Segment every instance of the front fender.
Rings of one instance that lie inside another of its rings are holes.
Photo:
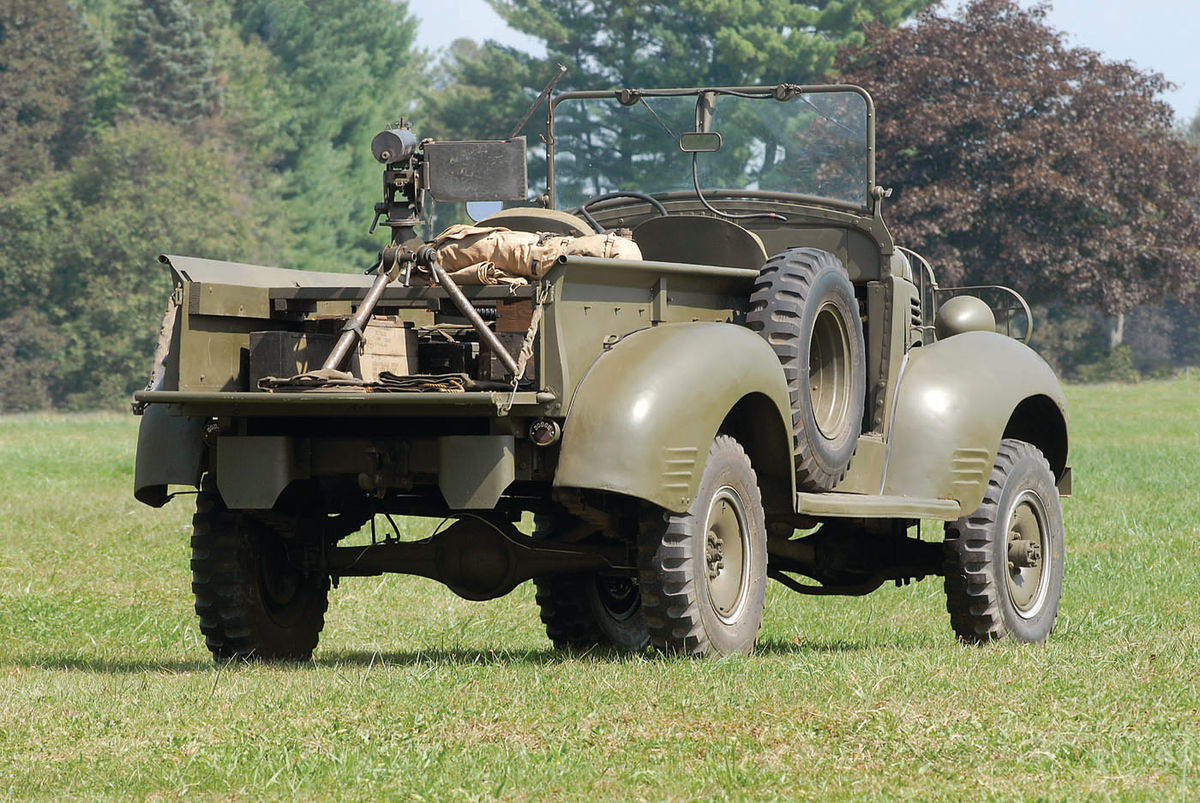
[[[680,323],[641,330],[624,338],[597,359],[577,388],[568,410],[554,486],[604,490],[640,498],[675,512],[684,512],[695,496],[709,448],[723,423],[738,403],[752,396],[754,403],[742,408],[756,410],[755,430],[768,431],[783,442],[787,456],[791,454],[790,403],[785,378],[777,356],[761,336],[740,326],[722,323]]]
[[[1065,469],[1067,433],[1065,396],[1051,368],[1033,350],[1008,337],[990,332],[967,332],[910,351],[900,383],[889,441],[883,494],[958,500],[964,515],[975,510],[982,500],[1001,439],[1007,436],[1030,440],[1044,452],[1058,475]]]

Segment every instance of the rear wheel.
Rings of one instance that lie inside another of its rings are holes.
[[[595,647],[611,646],[624,651],[635,652],[644,648],[649,642],[639,589],[635,578],[597,573],[577,575],[558,575],[535,578],[536,600],[547,635],[557,649],[587,649]],[[534,538],[552,537],[563,529],[556,517],[536,516]]]
[[[210,478],[206,478],[193,520],[191,569],[195,608],[208,649],[218,661],[231,658],[297,661],[309,661],[323,627],[329,588],[328,577],[305,572],[300,565],[304,544],[300,538],[285,538],[246,512],[227,509]]]
[[[945,588],[952,627],[963,642],[981,642],[1009,638],[1024,642],[1044,642],[1054,627],[1062,591],[1065,531],[1058,492],[1048,463],[1036,447],[1020,440],[1003,439],[983,502],[973,514],[946,525]]]
[[[536,599],[547,634],[557,649],[588,649],[594,647],[611,646],[624,651],[636,652],[650,643],[641,606],[641,597],[636,583],[632,578],[591,574],[587,575],[563,575],[535,579]]]
[[[653,507],[644,519],[639,537],[639,582],[651,643],[660,651],[692,655],[727,654],[752,651],[762,620],[766,581],[766,526],[756,475],[744,450],[732,437],[718,435],[710,450],[695,500],[686,512],[679,515]]]
[[[865,403],[865,344],[858,304],[846,270],[836,255],[814,248],[793,248],[770,258],[761,270],[750,299],[747,325],[769,342],[783,366],[791,397],[797,487],[803,491],[830,491],[844,476],[853,457],[861,430]]]

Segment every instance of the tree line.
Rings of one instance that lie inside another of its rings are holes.
[[[1178,126],[1163,99],[1164,78],[1066,44],[1038,9],[1024,10],[1009,0],[975,0],[951,15],[922,0],[832,0],[820,3],[722,0],[490,0],[509,25],[545,44],[538,55],[496,43],[461,40],[439,55],[422,48],[408,5],[389,0],[8,0],[0,10],[0,394],[0,411],[112,407],[143,383],[170,280],[154,257],[167,252],[325,270],[359,270],[371,263],[381,242],[367,234],[380,176],[367,147],[375,131],[404,116],[423,137],[505,137],[560,62],[570,69],[560,89],[840,81],[863,84],[877,100],[880,182],[895,189],[884,216],[899,240],[930,256],[945,284],[1009,282],[1039,307],[1037,345],[1064,374],[1078,378],[1128,374],[1198,360],[1195,268],[1200,262],[1200,117]]]

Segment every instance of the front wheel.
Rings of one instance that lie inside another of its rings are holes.
[[[952,626],[961,641],[977,643],[1008,638],[1023,642],[1043,642],[1053,629],[1063,589],[1065,532],[1059,496],[1050,467],[1038,448],[1026,442],[1006,438],[1001,443],[984,499],[975,513],[946,524],[945,557],[945,587]]]
[[[756,476],[747,454],[733,437],[718,435],[710,450],[695,499],[687,511],[679,515],[653,507],[644,518],[639,535],[639,584],[651,643],[662,652],[692,655],[747,653],[753,649],[762,620],[766,581],[766,524]]]
[[[211,480],[206,478],[193,520],[191,569],[195,608],[208,648],[216,660],[235,658],[274,661],[308,661],[323,629],[329,586],[328,576],[310,574],[301,568],[303,544],[299,538],[286,539],[246,512],[228,510]]]

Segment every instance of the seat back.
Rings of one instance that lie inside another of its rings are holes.
[[[641,250],[644,259],[677,263],[760,269],[767,259],[767,253],[758,235],[729,220],[715,217],[692,215],[669,215],[650,218],[633,228],[633,238]]]

